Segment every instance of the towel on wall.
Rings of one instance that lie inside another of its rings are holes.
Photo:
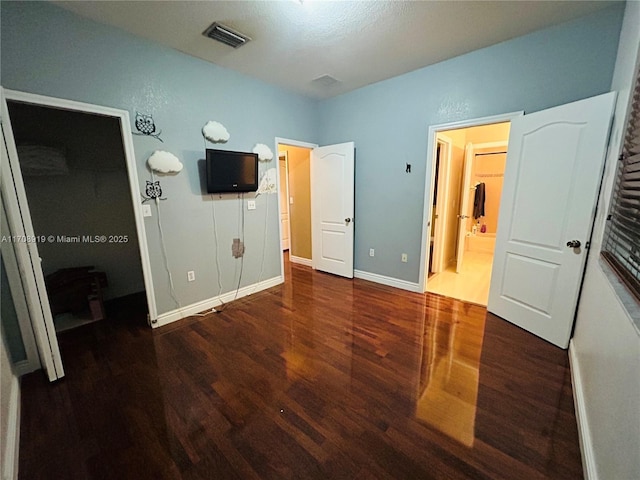
[[[477,219],[485,215],[485,183],[479,183],[475,189],[474,203],[473,214],[474,219]]]

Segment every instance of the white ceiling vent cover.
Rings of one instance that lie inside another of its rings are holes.
[[[251,38],[228,27],[217,22],[213,22],[203,33],[203,35],[235,48],[239,47],[251,40]]]
[[[324,87],[330,87],[338,83],[340,83],[340,81],[330,75],[326,74],[314,79],[311,83],[314,85]]]

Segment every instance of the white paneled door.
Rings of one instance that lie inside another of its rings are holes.
[[[492,275],[488,306],[489,311],[562,348],[566,348],[571,334],[593,221],[616,93],[609,93],[516,118],[512,121]]]
[[[0,181],[3,205],[7,213],[7,223],[9,230],[5,235],[15,238],[14,246],[17,263],[25,294],[25,299],[39,352],[41,363],[51,381],[64,377],[64,372],[43,275],[37,245],[29,211],[14,138],[3,89],[0,96],[2,147],[0,151]]]
[[[320,147],[311,150],[312,240],[313,268],[319,270],[353,279],[354,206],[354,142],[340,144]]]

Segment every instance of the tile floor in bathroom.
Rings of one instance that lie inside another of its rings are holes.
[[[462,271],[456,274],[455,265],[449,267],[444,271],[436,274],[430,277],[427,282],[427,291],[430,292],[461,300],[486,306],[488,299],[492,268],[493,254],[467,251],[464,257]]]

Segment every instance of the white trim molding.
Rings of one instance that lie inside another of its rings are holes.
[[[294,263],[306,266],[312,267],[312,259],[302,258],[304,257],[295,256],[290,254],[289,260],[290,258],[291,263]]]
[[[575,345],[572,338],[569,343],[569,357],[574,403],[575,412],[578,430],[584,477],[585,480],[597,480],[598,477],[590,431],[587,417],[583,383],[582,382],[580,368]]]
[[[2,480],[13,480],[18,478],[19,443],[20,433],[20,381],[17,376],[13,376],[9,392],[3,392],[3,395],[9,395],[9,407],[7,419],[7,425],[6,438],[2,439],[5,443],[2,455]]]
[[[423,293],[419,284],[417,283],[407,281],[377,274],[354,269],[354,278],[357,278],[385,285],[412,292]]]
[[[42,368],[40,363],[31,359],[27,359],[14,363],[14,368],[17,376],[20,377],[27,374],[31,373]]]
[[[225,293],[219,296],[214,297],[177,309],[158,315],[157,322],[152,323],[152,327],[157,328],[202,312],[213,309],[221,304],[230,302],[277,285],[284,283],[284,276],[277,276],[239,289],[236,294],[236,290]]]

